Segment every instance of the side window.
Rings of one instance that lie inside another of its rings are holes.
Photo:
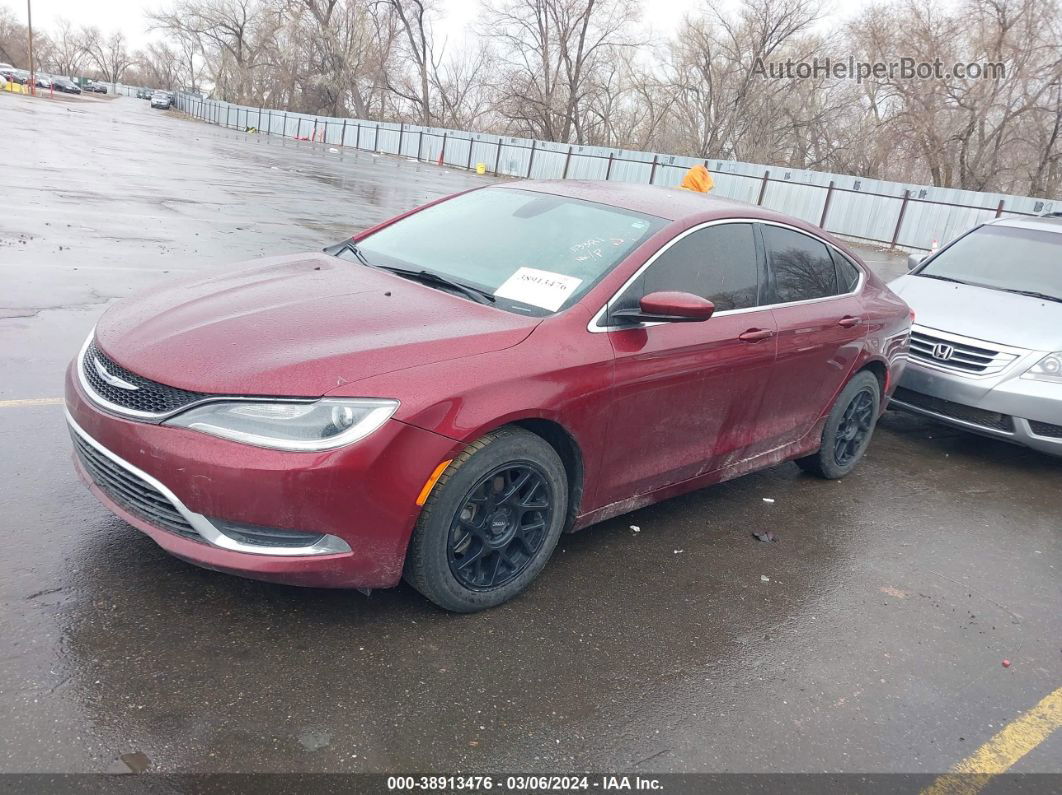
[[[760,270],[754,239],[753,225],[748,223],[730,223],[712,226],[691,233],[667,249],[644,273],[632,290],[634,300],[648,293],[660,291],[680,291],[693,293],[712,301],[719,311],[757,306]],[[625,295],[623,303],[628,303]]]
[[[764,224],[762,228],[770,266],[774,276],[776,303],[784,303],[826,297],[842,292],[838,286],[837,271],[827,245],[805,234],[781,227]]]
[[[859,278],[859,269],[848,258],[836,251],[831,250],[831,254],[834,260],[837,272],[838,285],[840,293],[847,293],[852,291],[857,285]]]

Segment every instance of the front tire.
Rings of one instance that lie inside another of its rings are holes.
[[[815,454],[796,460],[796,464],[803,470],[827,479],[836,479],[844,477],[852,471],[862,458],[870,441],[880,412],[881,388],[877,378],[869,371],[861,371],[852,378],[838,396],[827,418],[823,431],[820,449]]]
[[[541,437],[519,428],[507,427],[491,432],[473,443],[454,459],[435,485],[421,513],[410,544],[404,576],[421,594],[444,609],[456,612],[473,612],[500,605],[522,592],[543,569],[557,543],[568,512],[567,475],[558,453]]]

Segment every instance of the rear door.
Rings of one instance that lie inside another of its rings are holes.
[[[858,267],[822,240],[788,226],[760,223],[759,228],[767,257],[770,299],[778,333],[777,360],[764,398],[763,421],[774,446],[787,444],[803,437],[832,404],[834,397],[847,381],[858,358],[868,332],[868,325],[861,299],[862,277]]]
[[[766,288],[765,266],[752,223],[717,223],[686,232],[656,257],[610,306],[609,311],[637,306],[642,295],[659,291],[693,292],[716,303],[717,314],[705,322],[643,324],[635,327],[612,325],[606,312],[603,320],[615,353],[615,382],[609,406],[609,438],[604,455],[602,504],[613,503],[709,472],[716,458],[746,447],[757,433],[756,423],[765,384],[775,357],[774,317],[770,309],[759,308]]]

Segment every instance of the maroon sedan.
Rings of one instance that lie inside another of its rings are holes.
[[[215,570],[296,585],[370,588],[394,586],[403,576],[429,599],[452,611],[473,611],[500,604],[524,590],[544,567],[560,535],[678,494],[790,460],[825,478],[843,477],[858,463],[903,366],[911,320],[909,309],[846,247],[807,223],[754,207],[679,190],[623,184],[563,181],[512,183],[470,191],[410,212],[322,252],[271,258],[230,274],[172,283],[109,308],[68,371],[66,401],[79,472],[103,504],[178,557]]]

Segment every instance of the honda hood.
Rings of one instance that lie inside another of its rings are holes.
[[[1062,351],[1062,303],[1010,293],[1005,291],[962,284],[913,275],[904,275],[890,282],[889,287],[915,311],[915,321],[918,325],[1004,345],[1043,351]]]
[[[96,329],[96,343],[117,363],[143,377],[191,391],[223,394],[318,397],[345,384],[374,375],[504,349],[525,339],[540,320],[510,313],[378,270],[321,253],[260,260],[254,267],[218,276],[177,282],[115,304],[103,316]]]

